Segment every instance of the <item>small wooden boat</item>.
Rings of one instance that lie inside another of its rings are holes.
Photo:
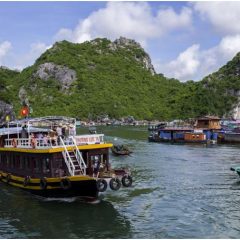
[[[111,149],[113,154],[118,155],[129,155],[133,152],[131,151],[130,151],[128,147],[124,145],[113,145],[113,147]]]

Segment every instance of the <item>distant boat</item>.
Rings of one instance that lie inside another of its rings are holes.
[[[95,126],[91,126],[90,128],[89,126],[89,133],[92,134],[97,134],[97,130]]]
[[[231,167],[230,170],[233,171],[235,171],[240,177],[240,166],[235,166],[237,167]]]
[[[226,132],[224,136],[224,140],[225,142],[236,143],[240,143],[240,134],[239,132],[235,132],[231,131],[233,132]]]
[[[113,147],[111,149],[113,154],[118,155],[130,155],[132,153],[126,145],[113,145]]]

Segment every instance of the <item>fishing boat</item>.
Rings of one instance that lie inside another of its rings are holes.
[[[129,155],[133,152],[131,151],[130,151],[128,147],[124,145],[113,145],[111,149],[113,154],[118,155]]]
[[[118,190],[122,185],[128,187],[132,185],[132,179],[130,170],[126,169],[112,169],[109,160],[109,150],[114,144],[104,142],[104,134],[76,135],[76,120],[73,118],[55,116],[45,117],[20,120],[8,123],[6,127],[0,128],[0,180],[7,184],[43,197],[81,197],[94,200],[98,198],[99,192],[105,191],[108,186],[113,190]]]

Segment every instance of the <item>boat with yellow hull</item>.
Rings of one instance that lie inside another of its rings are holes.
[[[76,135],[75,130],[74,119],[63,117],[44,117],[46,118],[31,119],[13,122],[6,128],[0,128],[0,180],[5,183],[40,196],[57,198],[78,196],[89,199],[97,199],[99,192],[105,191],[108,185],[113,190],[117,190],[122,186],[131,186],[132,182],[130,171],[123,169],[112,169],[109,162],[109,150],[114,144],[104,142],[104,134]],[[68,133],[66,133],[67,125],[62,125],[70,122],[72,122]],[[43,122],[51,123],[51,129],[43,125]],[[63,126],[66,128],[63,135],[59,129]]]

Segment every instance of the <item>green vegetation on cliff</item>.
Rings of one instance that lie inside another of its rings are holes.
[[[235,63],[230,62],[217,73],[211,75],[198,82],[189,81],[184,84],[175,79],[169,79],[160,74],[156,74],[151,64],[151,60],[139,44],[131,40],[121,38],[113,42],[106,39],[98,39],[80,44],[76,44],[65,41],[56,43],[36,60],[34,65],[25,69],[20,73],[0,68],[0,100],[12,103],[16,112],[19,112],[21,101],[25,100],[29,102],[33,110],[32,116],[51,115],[66,115],[81,118],[95,117],[102,114],[107,114],[113,118],[118,118],[131,115],[138,119],[157,119],[166,120],[179,118],[183,119],[206,114],[212,114],[223,115],[230,111],[232,107],[237,100],[232,91],[238,91],[240,87],[240,79],[236,72]],[[239,61],[238,55],[234,60]]]

